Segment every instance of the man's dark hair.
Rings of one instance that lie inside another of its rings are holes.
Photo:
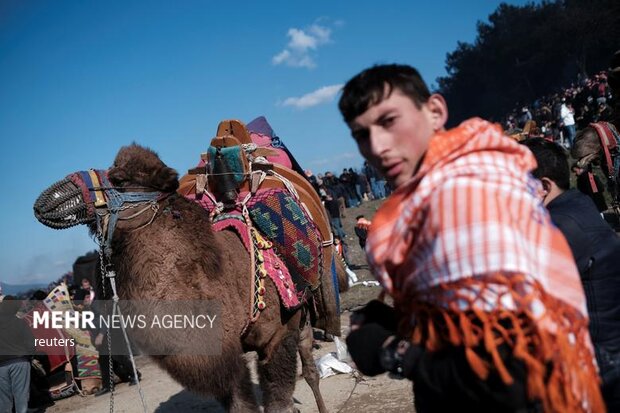
[[[344,87],[342,95],[339,101],[339,109],[346,123],[350,123],[355,118],[363,113],[370,107],[390,96],[395,89],[400,90],[403,94],[411,99],[418,108],[428,101],[431,94],[427,86],[416,69],[408,65],[391,64],[387,65],[377,65],[363,71],[348,81]]]
[[[545,177],[556,183],[559,188],[567,191],[570,187],[570,171],[566,151],[560,146],[554,143],[541,138],[531,138],[522,143],[528,147],[536,159],[538,166],[532,173],[536,178],[541,179]]]
[[[365,216],[363,215],[359,215],[354,219],[359,220],[361,218],[365,218]]]

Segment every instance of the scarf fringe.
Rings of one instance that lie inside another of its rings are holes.
[[[532,400],[541,400],[545,412],[605,412],[605,407],[599,388],[600,381],[589,341],[587,321],[576,309],[548,295],[538,283],[534,282],[527,289],[534,291],[527,295],[530,305],[534,299],[544,305],[545,313],[536,319],[530,311],[498,309],[490,312],[484,311],[473,302],[468,310],[442,308],[436,305],[425,304],[419,300],[406,300],[408,308],[399,307],[399,300],[395,297],[397,308],[415,315],[416,325],[411,335],[414,344],[423,345],[430,352],[435,352],[448,345],[464,347],[465,356],[471,368],[480,379],[486,380],[492,371],[496,372],[507,387],[515,383],[499,352],[499,347],[506,343],[511,350],[511,355],[525,364],[527,372],[527,395]],[[474,284],[483,288],[486,284],[479,279],[465,279],[456,284],[466,283],[468,289]],[[511,288],[510,292],[516,303],[524,299]],[[453,291],[459,287],[451,284],[449,289]],[[553,326],[546,329],[542,324]]]

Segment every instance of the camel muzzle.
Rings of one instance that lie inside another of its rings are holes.
[[[55,183],[41,193],[33,207],[35,216],[42,224],[55,229],[66,229],[77,225],[95,222],[96,218],[95,207],[106,204],[100,177],[105,176],[105,171],[88,170],[76,172]]]

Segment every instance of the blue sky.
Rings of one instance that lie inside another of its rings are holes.
[[[360,166],[362,161],[337,110],[338,88],[357,72],[375,63],[406,63],[417,67],[429,84],[444,74],[445,54],[455,49],[457,41],[474,41],[477,21],[486,19],[501,2],[493,0],[461,1],[294,1],[254,2],[190,1],[37,1],[3,0],[0,4],[0,135],[4,148],[0,170],[4,199],[0,216],[0,281],[10,283],[48,282],[69,271],[75,258],[97,247],[83,226],[57,232],[38,223],[32,213],[33,202],[43,189],[74,171],[109,166],[119,148],[134,141],[156,150],[167,164],[182,173],[194,166],[212,138],[221,119],[236,118],[247,122],[263,114],[303,167],[317,172]]]

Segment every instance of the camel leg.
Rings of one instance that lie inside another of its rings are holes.
[[[295,330],[288,333],[274,352],[268,361],[258,362],[258,369],[260,377],[260,383],[263,394],[264,413],[281,412],[293,412],[297,411],[293,403],[293,395],[296,379],[297,351],[299,343],[299,331]]]
[[[227,412],[236,413],[241,413],[258,412],[260,411],[255,397],[249,369],[240,354],[239,358],[241,359],[238,368],[239,376],[231,390],[231,394],[226,397],[219,400]]]
[[[319,387],[320,377],[314,361],[312,353],[313,337],[313,332],[308,318],[301,332],[299,347],[299,352],[302,364],[302,374],[313,393],[320,413],[327,413],[327,409],[324,403]]]

